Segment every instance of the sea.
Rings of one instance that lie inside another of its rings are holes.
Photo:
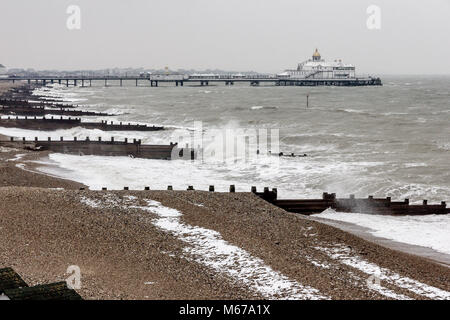
[[[68,87],[56,84],[49,87],[36,89],[35,94],[61,99],[68,103],[80,105],[79,109],[111,113],[112,117],[85,117],[93,121],[107,120],[117,122],[164,126],[167,130],[151,132],[106,132],[81,128],[44,132],[6,128],[0,128],[0,134],[31,138],[91,138],[140,139],[147,144],[186,143],[176,140],[178,132],[195,132],[197,122],[202,124],[202,133],[236,130],[278,132],[278,151],[288,154],[308,155],[304,157],[282,157],[264,153],[252,158],[227,161],[152,160],[126,157],[83,156],[55,154],[41,160],[43,172],[84,183],[94,190],[104,187],[111,189],[143,189],[146,185],[153,189],[166,189],[168,185],[184,191],[189,185],[199,190],[208,190],[208,185],[214,185],[217,191],[228,191],[230,185],[235,185],[237,191],[250,191],[251,186],[277,188],[279,198],[320,198],[323,192],[336,193],[338,198],[353,194],[357,197],[390,197],[394,200],[410,199],[410,203],[421,203],[424,198],[430,203],[450,202],[450,76],[383,76],[383,86],[355,87],[250,86],[246,84],[197,86],[165,84],[153,88],[143,79],[137,88],[132,80],[121,87],[112,80],[106,88],[103,82],[92,82],[92,87]],[[372,229],[374,234],[393,240],[427,247],[450,255],[450,216],[406,217],[387,218],[362,212],[351,216],[351,222]],[[322,214],[324,218],[346,221],[349,216],[328,211]]]

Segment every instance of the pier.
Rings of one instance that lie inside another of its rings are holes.
[[[68,86],[92,86],[93,81],[104,83],[104,87],[113,86],[118,86],[122,87],[126,81],[132,83],[137,87],[145,83],[150,87],[158,87],[162,84],[170,84],[178,87],[182,87],[186,84],[201,86],[207,86],[210,84],[216,84],[220,83],[227,86],[237,83],[246,83],[252,86],[258,86],[263,83],[274,86],[376,86],[383,85],[380,78],[365,77],[361,78],[323,79],[307,78],[303,79],[289,78],[282,78],[274,75],[266,76],[242,77],[233,77],[229,76],[219,77],[211,77],[195,78],[181,75],[177,76],[166,75],[168,76],[152,76],[148,77],[126,76],[101,76],[83,77],[79,76],[63,77],[54,76],[1,78],[0,81],[7,81],[11,82],[22,81],[27,82],[29,85],[34,84],[45,86],[49,84],[58,84]]]

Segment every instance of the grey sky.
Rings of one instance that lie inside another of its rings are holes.
[[[358,73],[385,74],[450,74],[450,0],[307,0],[55,0],[0,0],[0,62],[8,67],[30,67],[38,69],[96,69],[116,67],[176,68],[217,68],[231,70],[253,70],[263,72],[276,72],[295,67],[297,63],[310,57],[317,46],[324,58],[332,60],[339,58],[356,65]],[[71,3],[81,7],[81,30],[70,31],[66,27],[66,9]],[[367,15],[366,10],[371,3],[381,7],[381,30],[368,30],[366,26]]]

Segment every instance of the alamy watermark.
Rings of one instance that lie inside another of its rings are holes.
[[[66,26],[68,30],[80,30],[81,28],[81,8],[77,5],[71,5],[67,7],[66,12],[69,15],[66,21]]]
[[[75,265],[72,265],[67,268],[66,273],[70,275],[66,280],[67,287],[71,289],[81,289],[81,270],[79,266]]]
[[[379,6],[375,5],[371,5],[367,8],[366,13],[369,15],[366,22],[366,25],[369,30],[380,30],[381,28],[381,9]]]
[[[264,156],[278,156],[280,152],[279,143],[279,129],[255,128],[231,128],[213,129],[205,130],[201,121],[195,121],[193,130],[181,129],[175,130],[172,135],[172,141],[179,141],[178,148],[174,148],[172,154],[172,160],[181,159],[198,161],[202,163],[213,163],[234,164],[238,162],[250,162],[259,159]],[[275,160],[280,157],[274,157]]]

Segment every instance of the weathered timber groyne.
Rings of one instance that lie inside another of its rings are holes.
[[[36,101],[34,96],[32,96],[28,98],[30,99],[12,99],[0,98],[0,105],[7,106],[27,106],[31,107],[36,106],[42,106],[52,108],[76,108],[80,107],[77,105],[62,103],[58,101],[53,102],[43,101]]]
[[[48,109],[44,107],[38,107],[16,106],[18,107],[10,106],[0,106],[0,115],[7,115],[30,116],[43,116],[47,114],[50,114],[66,116],[115,116],[112,114],[86,111],[76,110],[67,110],[63,108],[57,109]]]
[[[17,128],[32,130],[41,130],[52,131],[62,129],[68,129],[76,127],[82,127],[88,129],[98,129],[104,131],[157,131],[164,130],[164,127],[143,125],[119,122],[117,123],[104,121],[98,122],[82,122],[80,118],[54,118],[53,116],[49,118],[44,117],[40,118],[35,117],[33,118],[24,117],[26,118],[13,117],[9,116],[6,118],[0,119],[0,127]]]
[[[408,199],[401,201],[392,201],[391,197],[381,198],[376,198],[369,196],[368,198],[358,199],[352,195],[348,198],[344,198],[340,199],[336,198],[336,194],[323,193],[322,199],[277,199],[277,189],[270,190],[266,187],[262,193],[258,193],[254,186],[251,191],[269,202],[289,212],[298,213],[308,215],[320,213],[329,208],[342,212],[368,213],[372,214],[389,215],[419,215],[446,214],[450,214],[450,208],[446,208],[446,202],[442,200],[441,204],[428,204],[428,200],[423,200],[422,204],[410,204]]]
[[[141,140],[134,139],[130,143],[126,137],[124,141],[117,141],[113,138],[109,141],[103,141],[100,137],[96,140],[92,140],[88,137],[84,140],[79,140],[75,137],[74,140],[64,140],[62,136],[58,142],[49,138],[46,140],[39,140],[37,137],[32,141],[26,139],[18,140],[12,137],[7,141],[0,141],[0,145],[8,147],[23,148],[38,151],[51,151],[57,153],[80,155],[117,156],[126,156],[138,158],[172,160],[174,155],[178,159],[192,160],[196,157],[196,153],[194,149],[188,148],[178,148],[178,143],[172,143],[169,145],[146,145],[141,143]],[[183,154],[188,156],[183,157]]]

